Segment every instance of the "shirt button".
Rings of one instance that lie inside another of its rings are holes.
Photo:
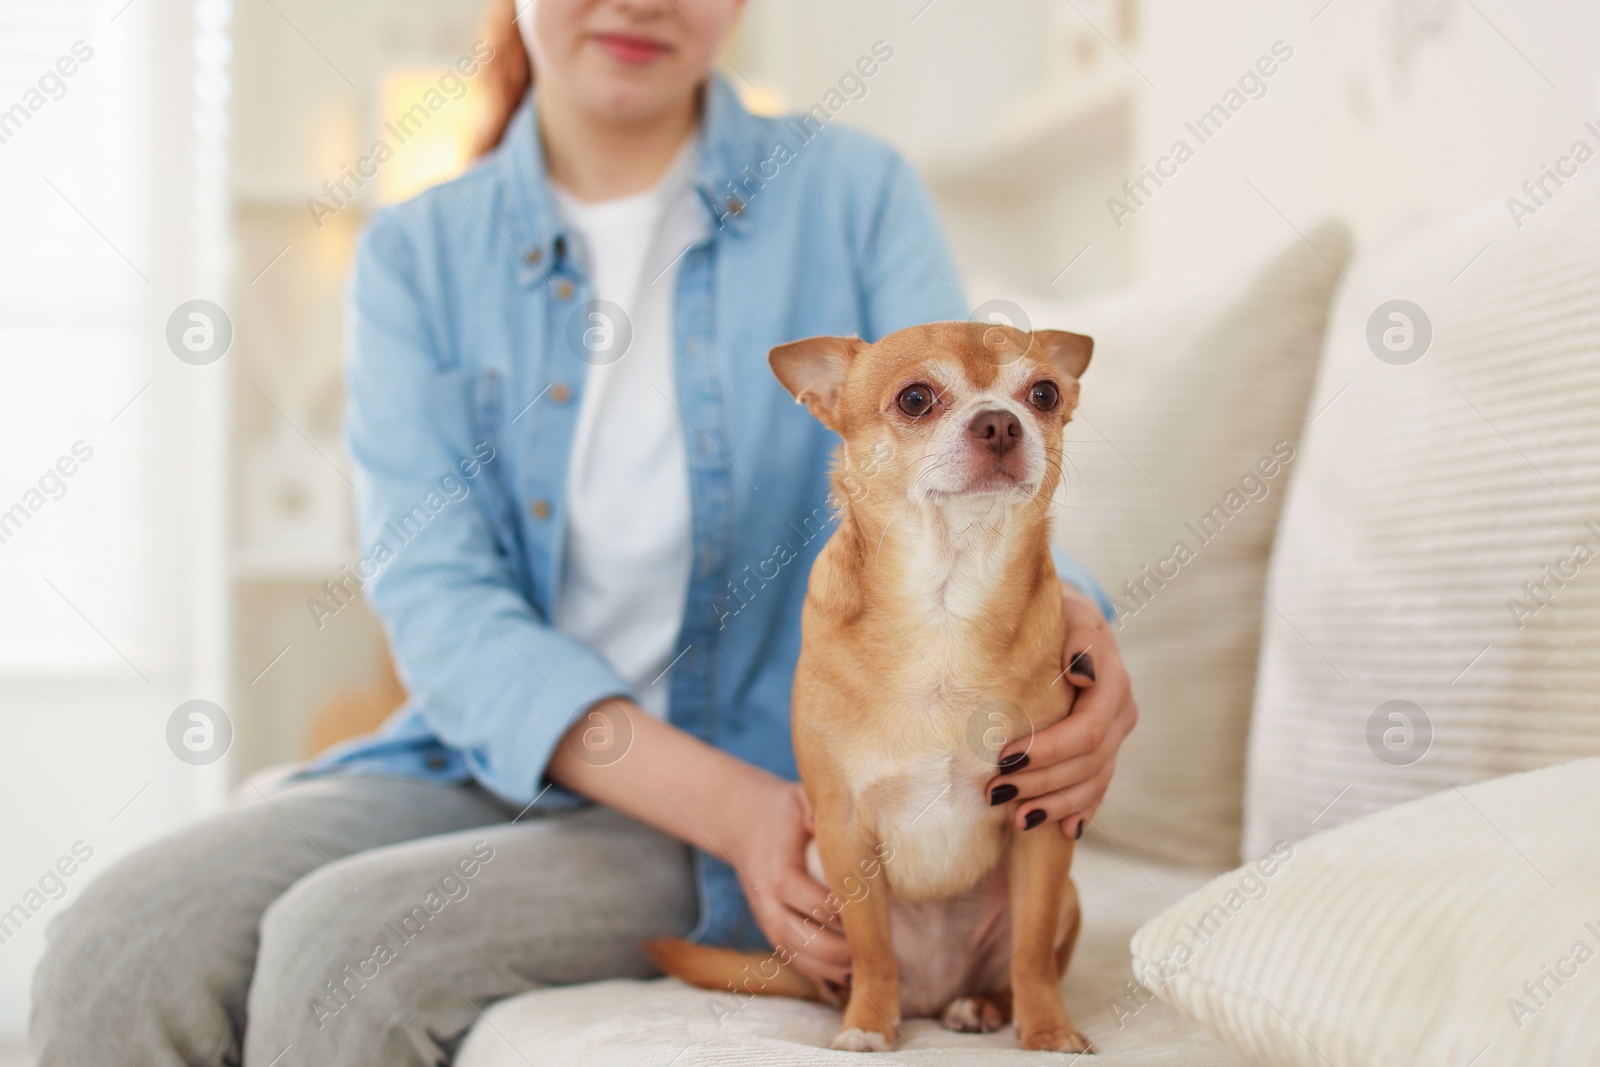
[[[568,280],[563,278],[556,283],[554,291],[557,298],[564,301],[570,298],[573,293],[573,284]]]
[[[742,200],[737,197],[729,197],[726,203],[727,210],[729,214],[736,217],[741,215],[745,206]]]
[[[536,247],[528,251],[525,256],[526,261],[530,264],[535,265],[539,263],[542,257],[542,250]]]
[[[530,511],[534,518],[541,521],[547,519],[552,511],[549,502],[544,498],[540,498],[533,501],[530,506]]]
[[[558,404],[566,404],[571,398],[571,389],[564,383],[558,383],[553,384],[550,390],[550,396],[552,401]]]

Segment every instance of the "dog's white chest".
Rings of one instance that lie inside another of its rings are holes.
[[[972,887],[999,859],[1003,838],[1002,815],[988,805],[982,786],[993,772],[974,756],[949,751],[899,758],[891,768],[876,760],[855,769],[852,779],[855,795],[875,813],[877,838],[887,849],[884,871],[897,897],[908,900],[932,900],[955,896]]]

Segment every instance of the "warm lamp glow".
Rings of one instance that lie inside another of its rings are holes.
[[[746,83],[742,83],[738,93],[745,108],[753,114],[765,117],[776,117],[787,113],[789,109],[782,95],[775,90],[764,86]]]
[[[467,165],[472,138],[479,121],[482,94],[472,91],[471,81],[446,68],[392,67],[382,78],[379,95],[379,140],[387,144],[392,155],[379,169],[378,199],[382,204],[404,200],[441,181],[458,175]]]

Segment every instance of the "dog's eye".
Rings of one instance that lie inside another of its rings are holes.
[[[1030,389],[1029,402],[1039,411],[1046,412],[1055,408],[1059,401],[1060,395],[1058,387],[1051,381],[1039,381]]]
[[[934,404],[934,393],[931,387],[921,382],[907,387],[900,392],[897,402],[900,409],[908,416],[916,418],[926,414]]]

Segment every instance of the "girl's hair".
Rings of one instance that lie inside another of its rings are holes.
[[[498,146],[514,114],[532,85],[533,75],[532,68],[515,20],[516,0],[487,0],[483,20],[482,37],[492,50],[492,56],[483,67],[479,79],[485,102],[481,123],[472,146],[472,158],[478,158]]]

